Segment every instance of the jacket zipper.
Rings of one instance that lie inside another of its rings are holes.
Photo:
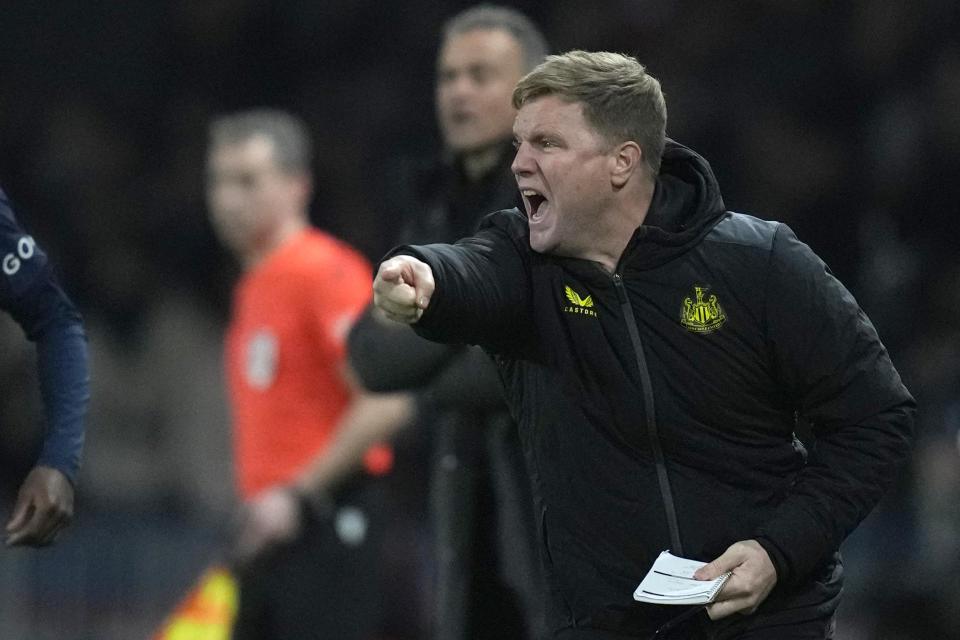
[[[644,410],[648,435],[655,462],[659,486],[666,514],[673,553],[683,555],[683,551],[679,533],[679,528],[672,491],[658,434],[655,412],[653,391],[642,343],[634,315],[620,273],[614,273],[613,281],[627,326],[639,370],[644,403]]]

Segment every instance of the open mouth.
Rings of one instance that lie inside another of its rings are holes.
[[[527,212],[529,220],[535,220],[540,217],[541,209],[546,200],[546,199],[543,195],[536,191],[531,189],[522,189],[521,193],[527,206]]]

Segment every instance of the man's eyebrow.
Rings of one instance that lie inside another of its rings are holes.
[[[469,72],[474,71],[490,70],[495,68],[497,66],[489,61],[472,61],[465,64],[459,65],[455,65],[443,63],[438,63],[437,68],[437,72],[452,72],[465,71]]]
[[[546,126],[538,126],[528,133],[528,138],[532,139],[553,138],[561,138],[562,136],[558,131]]]

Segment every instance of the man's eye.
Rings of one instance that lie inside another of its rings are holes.
[[[521,143],[518,139],[513,139],[512,141],[512,145],[514,149],[514,150],[518,150],[521,145]]]
[[[471,70],[471,76],[474,81],[478,84],[484,84],[488,83],[492,79],[492,75],[489,69],[483,68],[477,68]]]

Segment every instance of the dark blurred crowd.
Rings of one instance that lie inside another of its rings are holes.
[[[0,182],[18,209],[21,221],[45,246],[88,324],[93,386],[76,529],[47,560],[0,553],[0,637],[63,638],[42,613],[66,601],[85,637],[129,638],[155,627],[214,547],[234,503],[220,357],[221,338],[236,268],[217,244],[206,219],[203,197],[205,130],[212,115],[262,104],[289,109],[307,120],[318,151],[313,221],[377,259],[396,230],[382,180],[399,157],[434,153],[439,142],[433,117],[433,70],[440,23],[469,2],[166,1],[113,0],[93,3],[5,2],[0,17]],[[663,85],[669,108],[668,135],[700,152],[713,164],[728,208],[789,223],[849,287],[874,323],[921,408],[917,449],[904,479],[843,547],[851,562],[840,639],[945,637],[960,624],[960,389],[960,324],[955,306],[960,302],[960,39],[960,4],[949,0],[758,1],[634,0],[594,2],[512,2],[542,26],[555,52],[575,48],[615,50],[635,55]],[[39,402],[29,379],[31,353],[16,327],[0,322],[0,473],[5,491],[28,468]],[[124,614],[108,606],[110,597],[131,603]],[[115,541],[110,559],[101,558],[106,535]],[[56,560],[63,584],[44,570]]]

